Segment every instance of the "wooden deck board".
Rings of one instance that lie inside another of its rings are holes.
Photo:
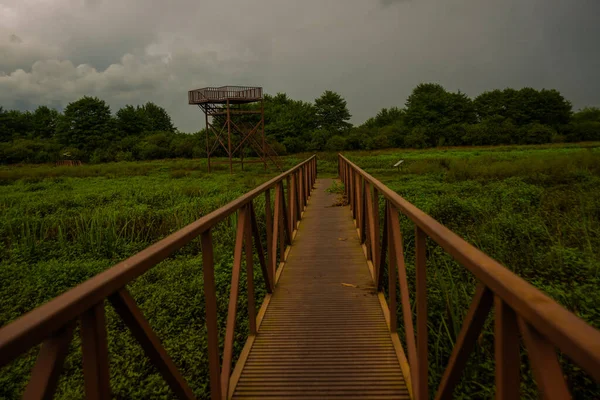
[[[325,192],[331,183],[331,179],[319,179],[316,185],[293,244],[285,267],[267,310],[234,392],[234,398],[270,398],[318,399],[333,398],[356,399],[390,399],[409,398],[407,389],[388,329],[348,207],[331,207],[337,196]]]

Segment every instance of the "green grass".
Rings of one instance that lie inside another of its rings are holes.
[[[256,164],[244,173],[229,174],[226,165],[218,166],[215,173],[207,174],[205,160],[167,160],[147,163],[120,163],[64,168],[49,166],[22,166],[1,169],[0,228],[0,326],[6,325],[20,316],[213,210],[240,196],[275,175],[275,171],[265,171]],[[200,242],[196,240],[130,284],[129,289],[167,350],[199,398],[208,398],[208,371]],[[115,398],[140,399],[173,397],[163,379],[145,357],[143,352],[111,307],[106,306],[110,355],[111,387]],[[230,286],[235,220],[231,218],[219,224],[213,232],[220,330],[224,332]],[[0,399],[20,398],[37,353],[37,347],[0,371]],[[57,393],[57,398],[78,399],[83,397],[80,343],[77,331]],[[244,267],[242,270],[235,350],[241,351],[247,335],[247,316]],[[260,268],[255,268],[256,298],[259,306],[265,293]],[[264,196],[254,200],[258,219],[264,234]],[[291,158],[286,161],[286,168],[299,161]]]
[[[600,324],[599,292],[600,256],[600,143],[577,145],[514,146],[419,150],[396,150],[348,153],[349,158],[401,195],[542,290],[597,328]],[[115,163],[77,167],[29,166],[0,167],[0,326],[6,325],[21,315],[250,190],[276,174],[254,164],[244,173],[229,175],[226,165],[218,165],[215,174],[206,174],[204,160],[167,160],[151,162]],[[208,378],[201,253],[196,240],[127,286],[167,350],[199,398],[208,398]],[[430,242],[428,250],[428,291],[430,346],[430,388],[436,388],[474,291],[475,278]],[[113,310],[106,306],[110,354],[111,387],[116,399],[173,398],[168,388]],[[493,325],[490,317],[456,393],[458,398],[488,398],[493,396]],[[230,287],[235,222],[232,217],[214,229],[219,325],[223,333]],[[33,349],[0,371],[0,398],[19,399],[38,351]],[[78,399],[83,397],[80,344],[77,332],[60,382],[57,399]],[[567,362],[565,368],[575,398],[600,398],[600,391],[591,379]],[[235,349],[239,353],[247,335],[245,271],[243,267]],[[414,294],[414,228],[406,218],[401,219],[411,290]],[[337,175],[337,154],[318,154],[319,177]],[[523,391],[528,398],[536,394],[527,363],[523,362]],[[264,200],[261,196],[255,203],[261,229],[264,233]],[[258,302],[265,293],[259,267],[255,271]],[[299,155],[285,159],[286,169],[309,156]],[[391,166],[400,159],[406,160],[400,171]],[[339,193],[342,188],[338,185],[330,190]]]
[[[600,328],[600,216],[600,143],[588,143],[581,146],[523,146],[414,151],[397,150],[372,153],[359,152],[346,154],[351,160],[415,205],[540,289],[596,328]],[[430,388],[437,387],[474,292],[476,282],[471,273],[448,257],[441,248],[428,240],[428,316],[430,359]],[[490,398],[494,395],[493,321],[490,317],[456,392],[456,398]],[[600,398],[600,389],[591,378],[561,356],[574,398]],[[415,291],[414,250],[414,225],[404,216],[401,221],[411,293]],[[522,393],[529,398],[536,398],[536,389],[523,351],[523,371]],[[323,155],[319,170],[334,173],[336,167],[332,155]],[[400,171],[391,166],[400,159],[406,160]],[[397,315],[402,316],[399,304]]]

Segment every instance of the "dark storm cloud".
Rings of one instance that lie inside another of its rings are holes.
[[[145,1],[57,0],[52,2],[31,0],[6,0],[0,6],[0,105],[7,107],[32,107],[38,104],[64,105],[86,94],[102,97],[110,103],[114,111],[123,104],[153,101],[166,107],[172,115],[177,126],[186,132],[201,128],[199,110],[186,104],[186,90],[207,85],[243,84],[264,86],[267,93],[286,92],[295,99],[312,100],[327,89],[338,91],[347,99],[355,123],[360,123],[383,107],[402,106],[413,87],[420,82],[438,82],[450,90],[461,90],[473,96],[493,88],[532,86],[559,89],[578,107],[586,105],[600,105],[600,53],[595,42],[600,35],[600,3],[595,0],[509,0],[502,2],[474,0],[306,0],[302,2],[282,2],[278,0],[243,2],[228,0],[217,2],[182,0],[149,4]]]

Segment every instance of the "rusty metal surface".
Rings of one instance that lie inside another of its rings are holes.
[[[324,192],[332,181],[324,179],[317,182],[280,279],[274,292],[235,390],[233,398],[334,398],[357,399],[369,398],[394,399],[409,398],[408,393],[386,322],[377,297],[376,290],[365,260],[348,207],[330,207],[336,201],[335,196]]]

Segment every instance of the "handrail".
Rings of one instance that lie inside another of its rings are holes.
[[[459,379],[469,354],[491,308],[495,306],[495,345],[497,398],[517,398],[519,393],[519,330],[527,347],[534,375],[540,390],[546,396],[560,398],[568,393],[554,347],[559,349],[600,383],[600,332],[557,303],[548,296],[470,244],[410,203],[339,153],[338,158],[338,173],[345,186],[345,191],[355,219],[361,240],[367,248],[367,253],[374,266],[378,289],[382,291],[381,282],[387,251],[389,258],[390,275],[395,280],[396,267],[402,296],[401,301],[405,326],[411,382],[415,399],[428,399],[426,286],[426,238],[430,237],[457,261],[469,270],[479,282],[478,287],[437,392],[436,398],[452,398],[452,392]],[[416,285],[417,343],[415,341],[398,216],[398,210],[415,223],[416,251]],[[390,330],[396,332],[395,282],[390,282]],[[378,193],[384,197],[386,209],[382,239],[379,238],[379,214]]]
[[[316,155],[308,159],[220,208],[204,216],[138,253],[29,312],[0,330],[0,368],[21,354],[44,341],[25,394],[42,393],[48,398],[54,393],[73,332],[73,322],[81,318],[86,397],[95,392],[94,398],[108,398],[110,394],[108,375],[108,351],[106,347],[106,331],[104,317],[104,300],[108,299],[139,342],[177,396],[183,399],[194,399],[193,393],[172,362],[125,287],[131,281],[194,239],[201,236],[210,366],[211,394],[214,399],[221,398],[221,392],[226,395],[232,357],[236,309],[242,250],[245,248],[247,268],[252,269],[252,238],[260,261],[268,293],[272,292],[275,283],[278,243],[281,255],[291,242],[292,234],[299,220],[315,181],[317,172]],[[231,290],[222,373],[220,365],[211,228],[237,211],[238,215]],[[267,234],[267,258],[263,253],[260,234],[252,201],[261,194],[265,194],[265,207]],[[248,274],[248,285],[250,332],[254,333],[255,311],[250,310],[254,306],[252,274]],[[274,189],[274,211],[271,211],[270,189]],[[284,181],[286,181],[287,205],[284,193]]]

